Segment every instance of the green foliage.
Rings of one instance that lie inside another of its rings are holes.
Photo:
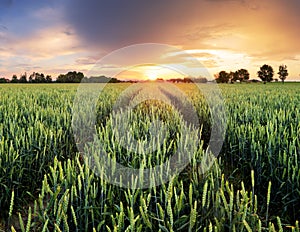
[[[265,83],[267,82],[271,82],[273,79],[274,72],[272,67],[266,64],[264,64],[257,73],[259,78]]]
[[[38,188],[45,173],[49,172],[49,165],[52,164],[54,157],[59,157],[59,159],[65,159],[75,154],[75,145],[72,140],[71,127],[71,115],[70,106],[72,99],[71,91],[67,88],[63,89],[59,88],[51,88],[45,85],[38,88],[31,86],[22,85],[18,86],[5,85],[5,88],[1,88],[0,103],[0,209],[0,217],[7,215],[10,201],[11,191],[13,191],[15,205],[21,205],[35,195]]]
[[[210,116],[204,97],[191,85],[183,84],[177,86],[185,91],[193,103],[203,124],[203,141],[196,147],[190,163],[179,175],[173,177],[169,182],[150,189],[127,189],[112,185],[96,174],[96,167],[91,168],[87,159],[76,152],[70,131],[72,100],[76,92],[76,86],[68,85],[42,85],[37,88],[33,86],[16,86],[8,85],[4,88],[0,87],[0,132],[0,189],[2,218],[6,220],[6,228],[22,231],[257,231],[299,231],[300,173],[299,146],[300,115],[299,108],[300,100],[299,85],[285,84],[279,88],[276,84],[267,86],[257,85],[227,85],[222,87],[228,114],[228,127],[224,145],[221,153],[209,172],[202,174],[200,164],[206,148],[205,138],[209,136]],[[98,135],[109,156],[124,165],[137,168],[144,164],[144,167],[163,162],[176,150],[178,141],[176,136],[170,134],[179,132],[178,122],[180,115],[175,112],[173,108],[156,101],[149,101],[139,105],[128,115],[131,130],[142,140],[153,139],[147,132],[150,120],[157,117],[163,120],[170,132],[164,139],[163,146],[150,154],[142,151],[139,157],[132,152],[124,150],[115,137],[117,131],[112,125],[109,114],[120,92],[126,88],[128,84],[109,85],[101,95],[98,104]],[[194,137],[190,135],[184,141],[192,147]]]
[[[279,71],[278,73],[279,77],[282,81],[283,82],[284,82],[288,75],[287,65],[286,67],[286,65],[280,65],[279,67]]]
[[[229,118],[227,129],[227,136],[223,148],[223,160],[233,173],[231,176],[233,180],[238,179],[242,179],[247,180],[247,186],[252,186],[249,174],[253,169],[255,173],[255,183],[256,187],[255,192],[259,198],[266,199],[269,181],[272,181],[272,188],[270,206],[270,212],[275,213],[285,220],[284,222],[299,220],[300,212],[300,191],[299,193],[300,185],[299,153],[300,139],[298,135],[300,126],[300,111],[298,106],[300,102],[299,86],[294,84],[287,84],[283,86],[278,86],[275,83],[269,86],[252,85],[246,86],[227,86],[223,92],[227,99],[243,99],[240,103],[230,102],[227,104],[228,108]],[[262,212],[266,213],[266,205],[262,200],[260,205],[264,204],[264,208]]]
[[[216,82],[219,83],[228,83],[229,81],[232,83],[237,82],[235,81],[239,81],[241,82],[249,80],[250,76],[248,70],[244,69],[240,69],[238,70],[232,73],[232,71],[228,73],[226,71],[222,71],[217,74],[216,77]]]
[[[69,72],[66,74],[60,74],[57,78],[56,82],[59,83],[80,83],[83,78],[84,78],[84,74],[82,72],[78,72],[74,71],[73,72]]]
[[[217,83],[228,83],[230,79],[230,77],[229,73],[228,73],[225,71],[221,71],[216,75],[216,79]]]
[[[240,82],[244,81],[249,80],[250,75],[248,71],[249,70],[244,69],[240,69],[236,71],[234,77],[235,80],[239,80]]]

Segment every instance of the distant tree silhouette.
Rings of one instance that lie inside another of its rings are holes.
[[[249,70],[244,69],[240,69],[236,71],[235,74],[235,78],[240,81],[240,82],[249,80],[250,75],[248,71]]]
[[[120,81],[116,78],[110,78],[109,82],[112,83],[119,83]]]
[[[226,71],[223,71],[219,72],[216,76],[216,82],[219,83],[228,83],[229,79],[230,81],[230,77],[229,73],[226,72]]]
[[[85,77],[84,78],[83,80],[82,78],[82,82],[87,83],[116,83],[125,82],[117,79],[118,78],[113,78],[107,77],[103,75],[100,76],[94,76],[89,78]]]
[[[46,79],[46,83],[52,83],[52,79],[50,75],[47,75],[45,81]]]
[[[31,83],[48,83],[47,79],[46,79],[44,74],[43,73],[33,72],[29,77],[29,78],[28,82]]]
[[[230,83],[234,83],[237,79],[236,78],[236,72],[229,71],[231,72],[228,73],[229,77]]]
[[[19,83],[27,83],[27,77],[26,73],[24,74],[22,74],[19,80]]]
[[[267,82],[271,82],[273,79],[274,72],[272,67],[266,64],[264,64],[257,73],[259,78],[264,82],[264,84]]]
[[[287,66],[285,65],[281,65],[279,66],[279,70],[278,74],[280,79],[281,79],[281,80],[283,84],[286,78],[287,78],[288,74]]]
[[[207,83],[208,81],[206,77],[197,77],[199,78],[194,78],[193,81],[195,83]]]
[[[3,77],[1,78],[0,79],[0,83],[8,83],[9,81],[7,78]]]
[[[65,74],[61,74],[57,77],[56,82],[59,83],[63,83],[67,82],[66,75]]]
[[[34,73],[30,75],[28,81],[29,83],[33,83],[34,81]]]
[[[181,82],[188,83],[192,83],[193,82],[191,78],[190,77],[186,77],[182,79],[184,80]]]
[[[74,71],[73,72],[69,72],[66,74],[60,74],[57,79],[56,82],[61,83],[80,83],[83,78],[84,78],[84,74],[82,72],[78,72]]]
[[[19,81],[17,77],[18,76],[14,74],[12,77],[11,83],[18,83]]]
[[[93,76],[95,77],[86,78],[85,77],[84,82],[97,83],[105,83],[109,82],[109,78],[108,77],[101,75],[103,76],[95,76],[97,77]]]
[[[35,80],[36,83],[45,83],[46,81],[45,77],[43,73],[39,74],[41,73],[36,73]]]
[[[175,83],[207,83],[207,78],[203,77],[199,76],[201,77],[195,78],[191,77],[177,78],[166,79],[165,81]],[[165,79],[158,78],[157,80],[161,80],[161,81]]]

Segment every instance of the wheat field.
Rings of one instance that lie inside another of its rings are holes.
[[[72,109],[78,85],[74,84],[0,84],[0,231],[153,231],[205,231],[209,232],[226,231],[299,231],[300,203],[300,83],[247,84],[219,85],[223,96],[227,118],[226,132],[222,149],[212,166],[207,172],[202,173],[200,163],[207,149],[211,126],[211,115],[205,99],[193,84],[176,84],[177,88],[181,89],[195,108],[201,125],[200,138],[196,144],[194,135],[188,135],[182,139],[182,143],[193,146],[190,163],[178,174],[173,176],[168,182],[151,188],[139,189],[129,189],[112,184],[97,172],[97,167],[90,167],[86,157],[79,152],[72,128]],[[158,118],[167,129],[161,145],[155,150],[138,152],[138,147],[125,149],[119,141],[120,137],[116,137],[118,130],[113,125],[110,115],[118,97],[131,84],[108,84],[101,93],[97,105],[96,131],[103,148],[109,157],[128,167],[135,168],[148,167],[164,162],[175,153],[180,144],[180,114],[171,106],[156,100],[148,100],[138,105],[128,113],[129,130],[126,135],[151,144],[155,144],[155,136],[149,136],[149,125]]]

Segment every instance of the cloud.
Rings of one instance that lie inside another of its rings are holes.
[[[286,56],[292,56],[300,50],[297,40],[300,35],[299,27],[300,17],[298,12],[300,5],[299,1],[293,0],[284,3],[278,0],[251,1],[241,0],[205,0],[185,2],[181,0],[165,1],[136,1],[132,0],[124,1],[119,0],[111,1],[103,1],[93,0],[87,1],[71,0],[65,9],[65,18],[85,45],[94,49],[103,49],[108,52],[127,45],[146,42],[165,43],[180,46],[185,49],[193,49],[197,48],[206,49],[228,49],[238,52],[248,52],[252,54],[260,53],[267,58],[271,58],[272,54],[279,56],[284,52]]]
[[[55,27],[53,28],[49,28],[39,31],[28,36],[24,38],[19,38],[13,37],[8,43],[9,46],[12,47],[13,55],[28,56],[35,58],[49,58],[63,55],[67,55],[77,53],[81,51],[79,44],[76,38],[65,33],[65,27]]]
[[[5,41],[7,37],[7,33],[8,29],[6,26],[2,25],[0,25],[0,41]]]
[[[203,9],[207,3],[200,1],[190,1],[189,4],[181,0],[163,1],[139,1],[131,0],[125,1],[121,0],[115,1],[104,1],[92,0],[88,1],[72,0],[66,8],[65,13],[66,19],[69,24],[73,26],[80,36],[82,40],[95,46],[103,47],[109,50],[119,48],[128,45],[136,43],[154,42],[161,43],[176,43],[176,38],[180,38],[184,32],[179,33],[187,25],[193,24],[195,20],[201,21]]]
[[[83,58],[78,58],[76,61],[76,63],[82,65],[86,65],[95,64],[97,61],[98,60],[93,57],[81,57]]]
[[[0,65],[1,67],[1,75],[5,75],[9,77],[14,73],[33,72],[33,71],[46,72],[53,75],[57,75],[55,69],[64,70],[82,70],[83,66],[75,63],[76,57],[81,56],[86,53],[75,36],[64,33],[66,29],[63,25],[36,31],[30,35],[26,35],[21,38],[13,34],[6,32],[5,39],[2,39],[0,50],[0,56],[3,60]]]
[[[4,31],[9,29],[5,26],[4,25],[0,25],[0,31]]]
[[[186,33],[185,36],[187,39],[193,41],[218,38],[228,34],[233,30],[234,26],[235,25],[229,24],[225,24],[224,23],[220,24],[207,26],[198,26],[198,25],[189,32]]]
[[[160,43],[174,45],[182,49],[193,51],[193,56],[208,68],[215,68],[230,69],[235,66],[240,65],[251,67],[264,62],[275,63],[280,62],[293,64],[295,68],[295,74],[300,51],[300,44],[298,40],[300,33],[299,25],[300,19],[300,0],[291,0],[283,2],[279,0],[201,0],[188,2],[180,0],[165,1],[155,0],[151,1],[121,0],[91,0],[87,1],[75,0],[56,1],[52,0],[29,0],[23,1],[1,0],[0,5],[0,55],[2,59],[1,65],[13,68],[9,63],[24,64],[28,61],[32,66],[36,65],[50,70],[50,65],[60,70],[64,67],[84,70],[88,70],[93,64],[106,54],[116,49],[137,43]],[[113,60],[105,64],[107,69],[128,63],[137,63],[144,60],[146,52],[148,57],[157,56],[157,51],[150,51],[128,54],[128,61]],[[184,54],[178,54],[163,60],[157,59],[157,63],[179,63],[194,66]],[[158,51],[166,55],[170,51]]]
[[[74,0],[69,0],[68,4],[65,8],[65,18],[78,34],[84,43],[91,46],[105,49],[109,51],[125,46],[137,43],[153,42],[156,43],[167,43],[186,47],[199,46],[210,46],[204,41],[228,35],[225,33],[233,33],[235,28],[241,26],[247,26],[248,22],[243,15],[254,14],[249,9],[249,1],[239,0],[203,0],[186,2],[181,0],[163,1],[144,1],[126,0],[103,1],[93,0],[88,1]],[[254,0],[250,3],[255,5],[258,1]]]

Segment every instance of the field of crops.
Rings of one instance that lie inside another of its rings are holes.
[[[118,128],[114,127],[110,115],[117,98],[131,84],[109,84],[104,88],[97,103],[97,135],[107,155],[127,167],[135,168],[146,167],[162,163],[176,152],[181,143],[192,149],[191,161],[178,175],[174,175],[171,180],[156,187],[141,189],[130,189],[113,185],[100,175],[96,167],[90,167],[85,156],[78,152],[72,126],[72,108],[78,85],[68,84],[8,84],[0,85],[0,231],[163,231],[248,231],[300,231],[300,84],[293,83],[251,84],[220,85],[226,107],[227,125],[223,147],[218,157],[208,172],[202,173],[200,163],[206,152],[211,125],[211,117],[205,99],[193,84],[177,84],[178,88],[185,92],[196,109],[201,126],[201,141],[195,143],[193,134],[180,138],[180,115],[171,106],[158,101],[144,101],[128,113],[129,128],[128,133],[141,142],[145,141],[149,144],[155,143],[155,136],[149,136],[149,123],[158,119],[163,121],[164,127],[168,129],[159,148],[150,152],[136,147],[125,149],[119,141]]]

